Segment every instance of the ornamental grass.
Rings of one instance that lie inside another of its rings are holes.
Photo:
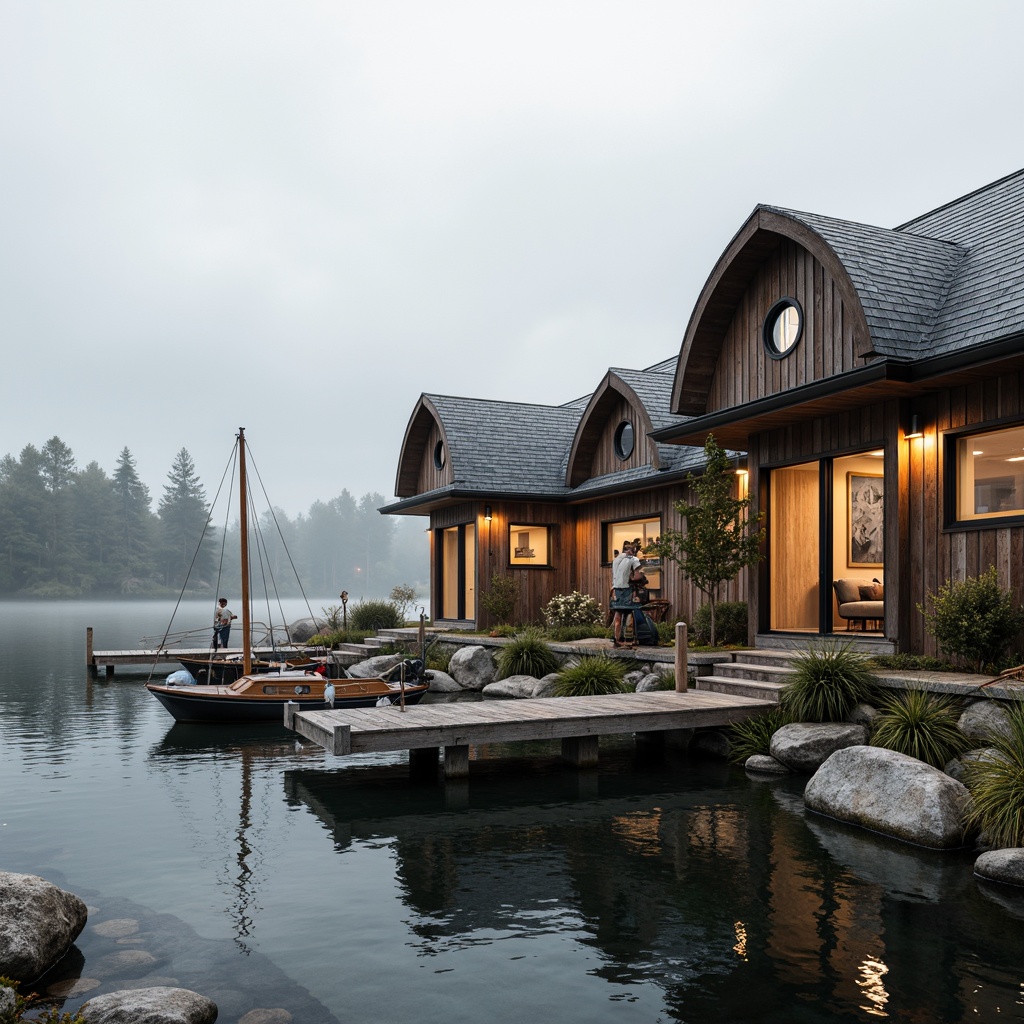
[[[792,722],[827,722],[842,721],[853,707],[860,703],[872,703],[877,699],[878,687],[868,665],[868,658],[848,641],[825,641],[816,644],[799,653],[794,661],[794,673],[780,694],[780,707]]]
[[[580,654],[578,663],[562,670],[553,687],[553,695],[562,697],[595,696],[626,692],[623,679],[627,665],[621,660],[611,658],[605,652],[587,653]]]
[[[871,745],[897,751],[941,769],[951,760],[967,750],[970,743],[957,726],[961,712],[960,702],[950,696],[931,694],[922,690],[913,689],[892,695],[880,708],[881,714],[872,733]]]
[[[775,732],[792,721],[781,708],[775,708],[764,714],[756,716],[731,724],[728,731],[729,747],[729,760],[735,763],[744,763],[751,755],[770,755],[770,743]]]
[[[546,640],[542,631],[534,627],[528,627],[515,635],[508,644],[502,647],[495,660],[497,669],[496,678],[500,680],[515,675],[526,675],[539,679],[558,670],[558,660]]]
[[[964,778],[972,796],[972,805],[968,815],[968,824],[981,831],[990,845],[999,848],[1024,848],[1024,704],[1015,703],[1007,709],[1010,736],[992,736],[988,745],[994,747],[999,755],[980,759],[964,759]]]

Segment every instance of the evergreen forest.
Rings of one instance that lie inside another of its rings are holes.
[[[151,597],[212,595],[214,591],[236,598],[240,587],[238,509],[212,508],[187,449],[177,452],[156,506],[148,487],[139,479],[134,456],[124,447],[110,476],[94,461],[79,469],[71,448],[55,435],[40,448],[29,443],[16,458],[8,454],[0,462],[0,596],[11,598]],[[267,509],[250,524],[250,563],[254,586],[284,596],[333,596],[349,590],[353,598],[387,595],[396,585],[412,586],[425,595],[429,559],[422,524],[415,520],[398,522],[376,511],[385,499],[379,493],[367,493],[358,499],[344,489],[336,498],[314,502],[306,514],[291,518],[279,509]]]

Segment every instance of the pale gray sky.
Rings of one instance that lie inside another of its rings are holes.
[[[157,500],[177,449],[189,449],[211,497],[239,426],[244,426],[272,500],[293,515],[342,491],[391,493],[408,414],[422,391],[558,404],[594,389],[608,365],[644,366],[676,353],[695,299],[724,247],[758,201],[891,226],[1024,166],[1022,123],[1024,5],[1013,0],[806,2],[462,2],[194,0],[0,0],[0,319],[5,357],[0,406],[0,455],[59,434],[83,466],[94,459],[110,473],[126,444]]]

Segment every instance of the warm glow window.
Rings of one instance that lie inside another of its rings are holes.
[[[547,526],[510,524],[509,529],[509,563],[513,566],[551,566],[551,527]]]
[[[959,521],[999,518],[1024,515],[1024,425],[1011,428],[961,437],[956,440],[955,518]]]
[[[659,515],[645,518],[606,523],[604,529],[604,541],[603,562],[607,564],[611,562],[627,541],[639,541],[640,547],[639,557],[648,580],[648,590],[661,590],[661,575],[662,569],[661,558],[643,553],[646,547],[661,538],[661,519]]]

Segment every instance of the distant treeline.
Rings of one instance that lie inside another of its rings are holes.
[[[8,453],[0,463],[0,595],[59,598],[117,595],[162,596],[179,593],[185,585],[192,596],[220,591],[236,601],[240,584],[237,510],[220,510],[220,522],[213,522],[207,496],[188,451],[182,448],[175,457],[155,511],[149,489],[140,481],[130,449],[123,448],[111,477],[95,461],[79,470],[72,449],[55,435],[40,449],[28,444],[16,459]],[[302,592],[311,597],[351,592],[352,597],[387,595],[396,584],[412,585],[425,592],[428,557],[421,527],[379,515],[382,495],[370,492],[358,500],[346,490],[332,500],[315,502],[306,514],[290,519],[280,510],[266,510],[250,528],[250,562],[255,592],[294,596]]]

